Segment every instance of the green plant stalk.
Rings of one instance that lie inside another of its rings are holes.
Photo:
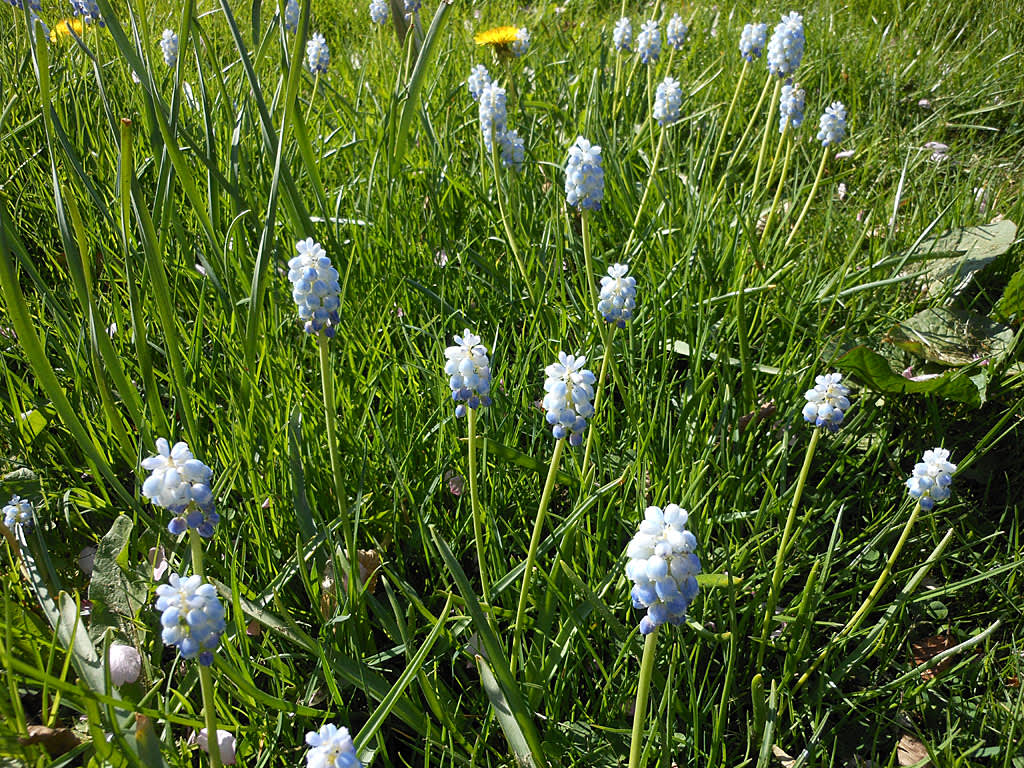
[[[737,332],[741,370],[741,381],[743,396],[740,413],[744,413],[747,407],[754,408],[756,400],[753,373],[753,367],[749,347],[748,331],[749,332],[745,309],[746,283],[747,264],[741,263],[739,290],[736,295]]]
[[[784,244],[784,248],[789,246],[800,227],[810,207],[823,176],[829,152],[827,145],[823,152],[821,161],[810,193],[790,234]]]
[[[595,422],[602,396],[612,350],[612,339],[614,332],[614,325],[605,322],[603,332],[605,350],[603,356],[593,403],[594,413],[589,423],[583,461],[580,474],[581,478],[581,497],[585,496],[592,484],[588,479],[588,475],[594,439],[595,427]]]
[[[763,168],[772,127],[778,105],[782,84],[782,78],[777,78],[769,106],[769,110],[764,129],[761,146],[759,153],[752,190],[755,195],[760,181]]]
[[[786,150],[782,168],[778,182],[776,193],[774,197],[767,216],[760,240],[760,245],[763,246],[767,238],[776,211],[781,197],[788,172],[795,143],[789,133],[789,126],[787,125],[780,141],[780,148],[785,144]],[[769,181],[772,175],[770,172]]]
[[[483,525],[482,512],[479,504],[477,478],[476,437],[477,408],[468,408],[468,458],[471,507],[474,533],[482,595],[486,604],[491,608],[491,603],[484,550]]]
[[[525,285],[532,304],[536,307],[536,299],[525,266],[518,249],[510,224],[506,210],[499,171],[498,154],[498,142],[495,136],[491,143],[491,166],[493,170],[496,195],[498,199],[500,215],[507,240]]]
[[[667,131],[666,128],[662,128],[655,152],[650,173],[628,237],[626,245],[623,249],[622,253],[624,259],[628,259],[629,251],[635,239],[637,229],[651,189],[656,175]]]
[[[785,525],[783,534],[778,550],[763,623],[756,667],[760,669],[763,663],[771,624],[781,585],[785,556],[790,540],[798,508],[814,454],[821,434],[821,428],[815,428],[810,439],[795,490],[793,499]]]
[[[596,322],[599,328],[603,321],[597,308],[599,295],[593,267],[592,252],[592,246],[589,221],[591,216],[584,209],[581,213],[581,225],[585,264],[585,279],[587,284],[586,289]]]
[[[532,573],[543,528],[543,523],[552,493],[566,438],[557,440],[539,505],[523,575],[523,581],[519,598],[513,633],[510,663],[510,669],[514,676],[518,655],[522,626]]]
[[[348,587],[350,601],[354,599],[356,592],[356,583],[358,575],[358,557],[355,546],[354,534],[345,501],[344,485],[342,477],[340,460],[337,453],[337,416],[336,412],[333,374],[330,366],[328,337],[318,332],[317,337],[322,384],[322,389],[328,445],[338,512],[347,550],[346,555],[350,568]]]
[[[650,685],[656,654],[657,641],[660,627],[655,627],[653,631],[646,636],[644,646],[633,719],[629,762],[627,768],[640,768],[643,749],[643,727],[646,715]]]
[[[746,128],[730,157],[725,170],[716,188],[715,197],[720,193],[728,176],[728,172],[732,167],[736,159],[740,154],[759,115],[765,99],[772,83],[772,78],[770,75],[766,80],[756,106],[752,111]]]
[[[212,768],[220,768],[221,764],[213,687],[213,682],[210,667],[199,663],[199,672],[203,705],[203,712],[206,726],[208,743],[208,752]],[[194,573],[207,583],[203,561],[202,539],[195,528],[189,528],[188,532]]]
[[[745,59],[743,66],[735,87],[733,96],[724,121],[721,127],[719,138],[713,151],[707,173],[705,177],[709,179],[712,177],[718,156],[722,148],[742,87],[744,81],[749,69],[750,62]]]

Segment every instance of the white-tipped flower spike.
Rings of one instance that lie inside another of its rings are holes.
[[[818,427],[822,427],[832,432],[837,432],[844,419],[845,411],[851,406],[848,397],[849,389],[841,383],[842,376],[839,372],[817,376],[815,380],[815,387],[805,393],[806,404],[803,409],[802,413],[806,421]]]
[[[7,505],[3,506],[3,520],[5,526],[13,531],[16,525],[29,526],[33,520],[33,507],[31,502],[16,495],[13,495]]]
[[[217,745],[222,765],[234,765],[236,762],[236,748],[237,742],[236,737],[226,730],[217,729]],[[209,754],[209,742],[207,728],[201,728],[196,737],[196,742],[201,749]]]
[[[506,131],[499,136],[501,155],[501,160],[504,166],[511,168],[516,171],[521,170],[525,157],[524,141],[515,129]]]
[[[767,24],[763,23],[756,24],[746,24],[743,29],[740,40],[739,49],[742,57],[750,63],[761,57],[765,45],[767,32]]]
[[[406,15],[410,15],[417,12],[421,6],[421,0],[404,0],[404,10]]]
[[[311,73],[315,74],[322,73],[326,73],[329,65],[330,57],[329,49],[325,39],[322,34],[317,32],[313,34],[307,42],[306,52],[307,54],[307,66]]]
[[[312,334],[322,333],[329,338],[334,336],[340,304],[338,274],[322,246],[310,237],[296,244],[297,255],[288,262],[289,270],[288,276],[293,286],[292,298],[295,302],[306,332]]]
[[[141,671],[141,656],[138,650],[132,646],[114,643],[110,645],[108,661],[111,683],[116,686],[134,682],[138,679]]]
[[[799,65],[803,56],[805,41],[802,16],[794,12],[784,17],[775,28],[767,47],[767,57],[769,72],[774,75],[784,78],[789,77]]]
[[[151,472],[142,485],[142,494],[156,505],[167,509],[174,515],[167,528],[172,535],[179,535],[193,527],[201,536],[208,538],[212,536],[219,517],[215,510],[210,484],[212,477],[212,469],[194,457],[185,442],[178,442],[172,447],[166,439],[159,437],[156,441],[157,454],[144,459],[141,463],[142,468]]]
[[[179,46],[178,36],[170,29],[165,29],[162,34],[160,45],[162,52],[164,61],[167,66],[172,68],[176,65],[178,54],[178,44]]]
[[[628,17],[621,17],[615,25],[613,32],[613,44],[618,50],[625,51],[630,51],[632,46],[633,38],[631,22]]]
[[[667,24],[666,31],[666,37],[668,44],[677,50],[681,50],[686,42],[688,32],[688,28],[678,13],[675,13]]]
[[[626,575],[634,584],[631,591],[633,606],[638,610],[646,608],[647,613],[640,622],[639,630],[645,636],[664,623],[678,625],[684,622],[689,604],[698,593],[697,574],[701,572],[701,564],[696,552],[696,537],[686,529],[688,512],[675,504],[669,504],[664,509],[654,506],[648,507],[637,532],[627,547]]]
[[[496,136],[500,136],[506,129],[507,114],[506,109],[506,90],[492,80],[480,90],[479,107],[479,120],[485,144],[488,150],[492,150],[492,144]]]
[[[636,285],[636,279],[627,274],[629,269],[627,265],[617,263],[609,267],[607,276],[603,276],[600,282],[601,286],[598,304],[598,310],[606,321],[614,324],[623,329],[631,317],[635,307]]]
[[[88,24],[96,21],[101,26],[106,26],[100,15],[100,10],[96,0],[70,0],[74,15],[81,16],[84,23]]]
[[[472,409],[492,404],[489,394],[491,383],[491,372],[487,349],[480,342],[481,338],[465,328],[462,335],[454,337],[455,345],[447,347],[445,351],[445,372],[449,377],[452,398],[457,404],[455,413],[457,417],[465,416],[467,407]]]
[[[197,657],[201,665],[210,666],[213,661],[213,652],[218,647],[221,635],[225,630],[224,610],[219,600],[214,586],[205,582],[196,574],[182,580],[178,573],[171,573],[168,584],[159,585],[156,590],[157,598],[155,608],[161,612],[162,638],[165,645],[177,645],[183,658],[189,659]]]
[[[569,151],[569,157],[566,168],[565,190],[568,204],[583,209],[600,210],[604,190],[604,177],[602,164],[601,147],[590,143],[580,135]]]
[[[780,98],[779,113],[780,117],[779,130],[782,134],[788,126],[793,129],[798,128],[802,123],[804,115],[805,97],[805,91],[797,85],[786,84],[782,86]]]
[[[643,23],[641,30],[637,39],[637,49],[642,62],[646,64],[657,60],[660,54],[661,43],[660,30],[657,21],[653,20],[649,20]]]
[[[679,118],[682,93],[680,83],[671,77],[667,77],[664,81],[657,86],[656,95],[653,111],[653,117],[663,126],[676,122]]]
[[[952,476],[957,466],[948,461],[949,451],[943,448],[935,448],[924,452],[922,462],[915,464],[912,476],[905,482],[910,496],[915,499],[923,510],[931,510],[937,502],[949,499]]]
[[[317,732],[307,732],[305,739],[310,748],[306,754],[307,768],[361,768],[362,764],[357,757],[354,744],[347,728],[343,727],[339,728],[332,724],[326,724]]]
[[[559,362],[545,367],[546,380],[544,385],[545,395],[543,402],[547,421],[552,427],[553,436],[557,439],[569,438],[569,445],[576,446],[581,444],[588,420],[592,415],[594,410],[591,402],[594,396],[593,386],[596,380],[593,373],[583,367],[587,357],[568,355],[559,351]]]
[[[369,10],[371,21],[376,24],[381,25],[387,21],[389,14],[389,3],[385,0],[371,0],[369,6]]]
[[[820,128],[816,138],[821,142],[823,147],[842,141],[846,134],[846,107],[839,101],[832,103],[821,116],[819,123]]]
[[[475,101],[479,101],[484,88],[492,82],[488,71],[485,65],[478,64],[473,66],[467,79],[467,86],[472,97]]]
[[[530,35],[527,28],[523,27],[518,29],[516,39],[511,42],[510,49],[514,56],[519,57],[523,56],[528,51],[530,44]]]
[[[299,0],[289,0],[284,6],[284,28],[291,32],[295,32],[299,27]]]

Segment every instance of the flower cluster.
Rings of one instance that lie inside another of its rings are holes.
[[[613,44],[618,50],[625,51],[630,51],[633,39],[631,22],[628,17],[621,17],[615,25],[613,32]]]
[[[404,11],[406,15],[410,15],[415,13],[419,11],[421,6],[421,0],[404,0]]]
[[[101,26],[106,26],[100,15],[100,10],[96,0],[70,0],[74,15],[82,17],[83,22],[87,24],[95,21]]]
[[[688,28],[678,13],[675,13],[667,24],[666,31],[666,37],[668,44],[677,50],[681,50],[685,44],[688,33]]]
[[[580,135],[569,151],[569,157],[566,169],[565,191],[568,204],[583,209],[600,210],[604,190],[604,177],[600,146],[592,144]]]
[[[781,90],[779,110],[780,118],[779,129],[780,133],[784,133],[787,127],[794,129],[798,128],[802,123],[804,115],[805,97],[805,91],[797,85],[784,84]]]
[[[775,29],[767,47],[767,57],[769,72],[783,78],[788,77],[796,70],[800,63],[804,52],[805,39],[802,16],[795,12],[783,17]]]
[[[329,65],[330,57],[329,49],[325,39],[321,33],[318,32],[313,34],[307,42],[306,51],[308,68],[312,74],[326,73]]]
[[[376,24],[381,25],[387,21],[389,14],[389,5],[387,0],[371,0],[369,6],[369,10],[371,21]]]
[[[916,464],[912,475],[906,482],[910,497],[916,499],[922,510],[931,510],[937,502],[949,499],[952,476],[957,466],[948,461],[949,451],[942,448],[935,448],[924,452],[923,461]]]
[[[479,107],[479,120],[485,144],[488,150],[492,149],[494,140],[506,130],[507,113],[506,108],[506,90],[496,82],[490,81],[480,90]]]
[[[844,419],[845,411],[851,406],[848,397],[849,389],[841,383],[842,376],[839,372],[817,376],[815,380],[815,387],[804,394],[807,402],[802,411],[805,420],[819,427],[823,427],[832,432],[837,432]]]
[[[285,7],[284,17],[283,22],[286,29],[293,33],[297,31],[300,14],[300,9],[297,0],[288,0]]]
[[[156,590],[157,598],[155,608],[161,612],[162,638],[165,645],[177,645],[182,656],[187,659],[198,657],[199,663],[209,667],[213,661],[213,652],[218,647],[221,636],[226,628],[224,609],[219,600],[214,586],[204,582],[197,574],[183,579],[176,573],[171,573],[168,584],[159,585]]]
[[[142,485],[142,494],[158,506],[168,509],[174,515],[167,528],[172,535],[179,535],[193,527],[201,536],[208,538],[213,535],[214,527],[219,521],[219,516],[214,510],[214,501],[210,487],[212,469],[194,457],[185,442],[178,442],[172,447],[165,438],[158,438],[156,442],[157,454],[144,459],[141,463],[142,468],[151,472]]]
[[[821,142],[823,147],[842,141],[846,134],[846,107],[839,101],[832,103],[821,116],[819,123],[819,131],[816,138]]]
[[[546,380],[544,384],[545,396],[543,400],[547,422],[552,426],[553,435],[557,440],[568,437],[570,445],[576,446],[580,445],[587,426],[587,421],[594,412],[593,404],[595,376],[590,370],[583,368],[587,357],[568,355],[559,351],[559,362],[545,367]]]
[[[333,337],[338,319],[338,311],[340,304],[338,274],[322,246],[310,237],[296,244],[297,255],[288,262],[289,270],[288,276],[293,285],[292,297],[296,304],[306,332],[312,334],[323,332],[326,337]]]
[[[326,724],[317,732],[307,732],[305,739],[310,748],[306,754],[307,768],[362,768],[362,764],[357,757],[354,744],[347,728],[343,727],[339,728],[332,724]]]
[[[491,380],[490,364],[486,348],[480,344],[481,338],[465,328],[462,335],[454,337],[455,345],[447,347],[445,351],[445,371],[448,375],[452,398],[457,404],[455,413],[458,418],[465,415],[467,406],[472,409],[491,404],[490,392]]]
[[[178,37],[174,31],[170,29],[165,29],[162,34],[160,45],[164,61],[167,66],[173,68],[177,63],[179,43]]]
[[[479,101],[484,88],[491,83],[491,78],[485,65],[478,64],[473,66],[467,79],[467,86],[471,96],[475,101]]]
[[[514,130],[508,130],[499,135],[499,140],[501,152],[501,158],[503,165],[517,171],[521,170],[525,157],[525,153],[524,140],[519,136],[518,131]]]
[[[617,263],[609,267],[607,276],[603,276],[600,282],[601,286],[598,304],[598,310],[606,322],[614,324],[623,329],[630,318],[635,307],[636,283],[635,278],[627,274],[629,269],[627,265]]]
[[[527,28],[523,27],[518,29],[516,37],[510,44],[510,49],[514,56],[519,57],[523,56],[528,51],[530,44],[530,35]]]
[[[32,523],[33,515],[33,506],[28,500],[22,498],[17,495],[13,495],[7,505],[3,507],[3,521],[5,526],[9,529],[13,530],[16,525],[28,526]]]
[[[688,512],[675,504],[669,504],[664,509],[654,506],[648,507],[637,532],[627,547],[626,575],[634,583],[631,593],[634,609],[648,609],[640,624],[640,633],[647,635],[666,622],[676,626],[684,622],[689,604],[698,593],[697,574],[701,572],[701,563],[695,551],[697,544],[695,536],[686,529]]]
[[[29,0],[25,3],[21,0],[6,0],[14,9],[22,10],[27,5],[32,12],[32,20],[35,21],[37,20],[44,23],[34,14],[42,9],[40,0]]]
[[[752,62],[761,56],[765,45],[767,30],[767,24],[763,23],[754,24],[750,23],[745,25],[742,31],[739,45],[739,49],[743,58],[749,62]]]
[[[653,109],[653,117],[663,126],[673,123],[679,119],[682,94],[680,83],[671,77],[667,77],[664,81],[657,86],[655,101]]]
[[[642,62],[646,64],[657,60],[660,54],[661,40],[659,27],[657,21],[653,20],[649,20],[643,23],[637,42],[638,52]]]

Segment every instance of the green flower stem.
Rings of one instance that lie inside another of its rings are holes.
[[[744,58],[744,63],[735,88],[733,96],[724,121],[722,125],[718,140],[711,156],[706,178],[711,178],[713,174],[717,159],[723,145],[725,137],[741,91],[744,80],[749,69],[750,62]]]
[[[769,76],[764,85],[758,101],[751,114],[746,128],[730,157],[725,170],[716,189],[715,198],[721,192],[727,178],[728,173],[736,159],[740,156],[748,138],[759,115],[765,99],[767,97],[773,78]]]
[[[588,473],[592,452],[596,418],[602,395],[612,350],[612,341],[614,330],[614,325],[606,322],[603,334],[605,350],[603,356],[593,403],[594,413],[589,423],[583,461],[581,468],[581,495],[585,495],[588,491],[592,484],[588,479]]]
[[[199,664],[199,672],[203,705],[203,711],[208,737],[208,751],[212,768],[220,768],[221,764],[217,734],[217,724],[212,675],[210,667]],[[195,528],[189,528],[189,537],[193,570],[206,583],[203,559],[202,539]]]
[[[736,294],[737,333],[741,368],[741,380],[743,396],[743,400],[740,405],[740,413],[746,412],[746,408],[754,408],[756,399],[755,392],[753,369],[750,352],[748,335],[749,329],[745,308],[747,266],[744,260],[741,265],[739,288]]]
[[[761,146],[758,156],[758,160],[756,168],[753,187],[754,194],[756,194],[761,177],[770,136],[772,132],[772,127],[778,105],[782,84],[782,78],[777,78],[769,106],[768,116],[765,123]]]
[[[788,247],[792,241],[800,227],[810,207],[823,176],[829,152],[827,145],[824,149],[819,167],[810,193],[789,236],[785,242],[784,247]]]
[[[602,319],[597,308],[598,298],[598,291],[594,273],[592,255],[592,247],[589,222],[591,217],[584,209],[581,213],[581,223],[585,265],[585,278],[587,285],[586,289],[596,321],[600,327]]]
[[[635,238],[638,226],[650,192],[653,185],[664,144],[667,129],[663,128],[660,135],[656,148],[650,173],[637,211],[626,244],[622,252],[624,259],[628,259],[628,255]]]
[[[318,70],[315,76],[313,90],[307,108],[304,120],[307,126],[309,123],[310,117],[318,88],[321,73]]]
[[[780,141],[780,149],[783,144],[787,145],[782,168],[778,182],[777,189],[768,213],[760,240],[760,244],[763,246],[767,238],[776,211],[781,197],[788,172],[795,142],[789,132],[788,124]],[[768,174],[770,179],[772,174]]]
[[[655,627],[653,631],[646,636],[644,646],[633,720],[629,761],[628,768],[640,768],[643,749],[643,727],[646,715],[650,685],[656,654],[657,641],[660,627]]]
[[[521,637],[521,632],[532,573],[543,528],[543,523],[552,493],[566,439],[557,439],[539,506],[528,552],[523,577],[513,632],[510,666],[510,670],[514,674],[516,668]]]
[[[482,514],[479,502],[477,480],[476,431],[477,409],[468,407],[468,456],[470,493],[474,532],[482,594],[486,603],[490,608],[491,604],[484,552],[483,523]]]
[[[763,663],[772,620],[781,585],[786,552],[790,541],[797,511],[815,451],[821,432],[821,428],[815,428],[810,439],[795,490],[794,495],[778,550],[769,594],[766,604],[766,608],[761,635],[756,668],[760,669]]]
[[[491,143],[491,165],[493,170],[496,195],[498,200],[500,215],[508,243],[526,287],[532,305],[536,306],[536,298],[533,291],[533,287],[526,270],[525,265],[521,257],[509,222],[503,197],[498,157],[499,150],[497,138],[495,135]]]

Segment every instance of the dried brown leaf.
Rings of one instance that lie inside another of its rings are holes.
[[[899,766],[915,766],[915,768],[927,768],[931,765],[928,751],[924,744],[914,736],[909,734],[904,734],[899,741],[897,752],[897,758]]]

